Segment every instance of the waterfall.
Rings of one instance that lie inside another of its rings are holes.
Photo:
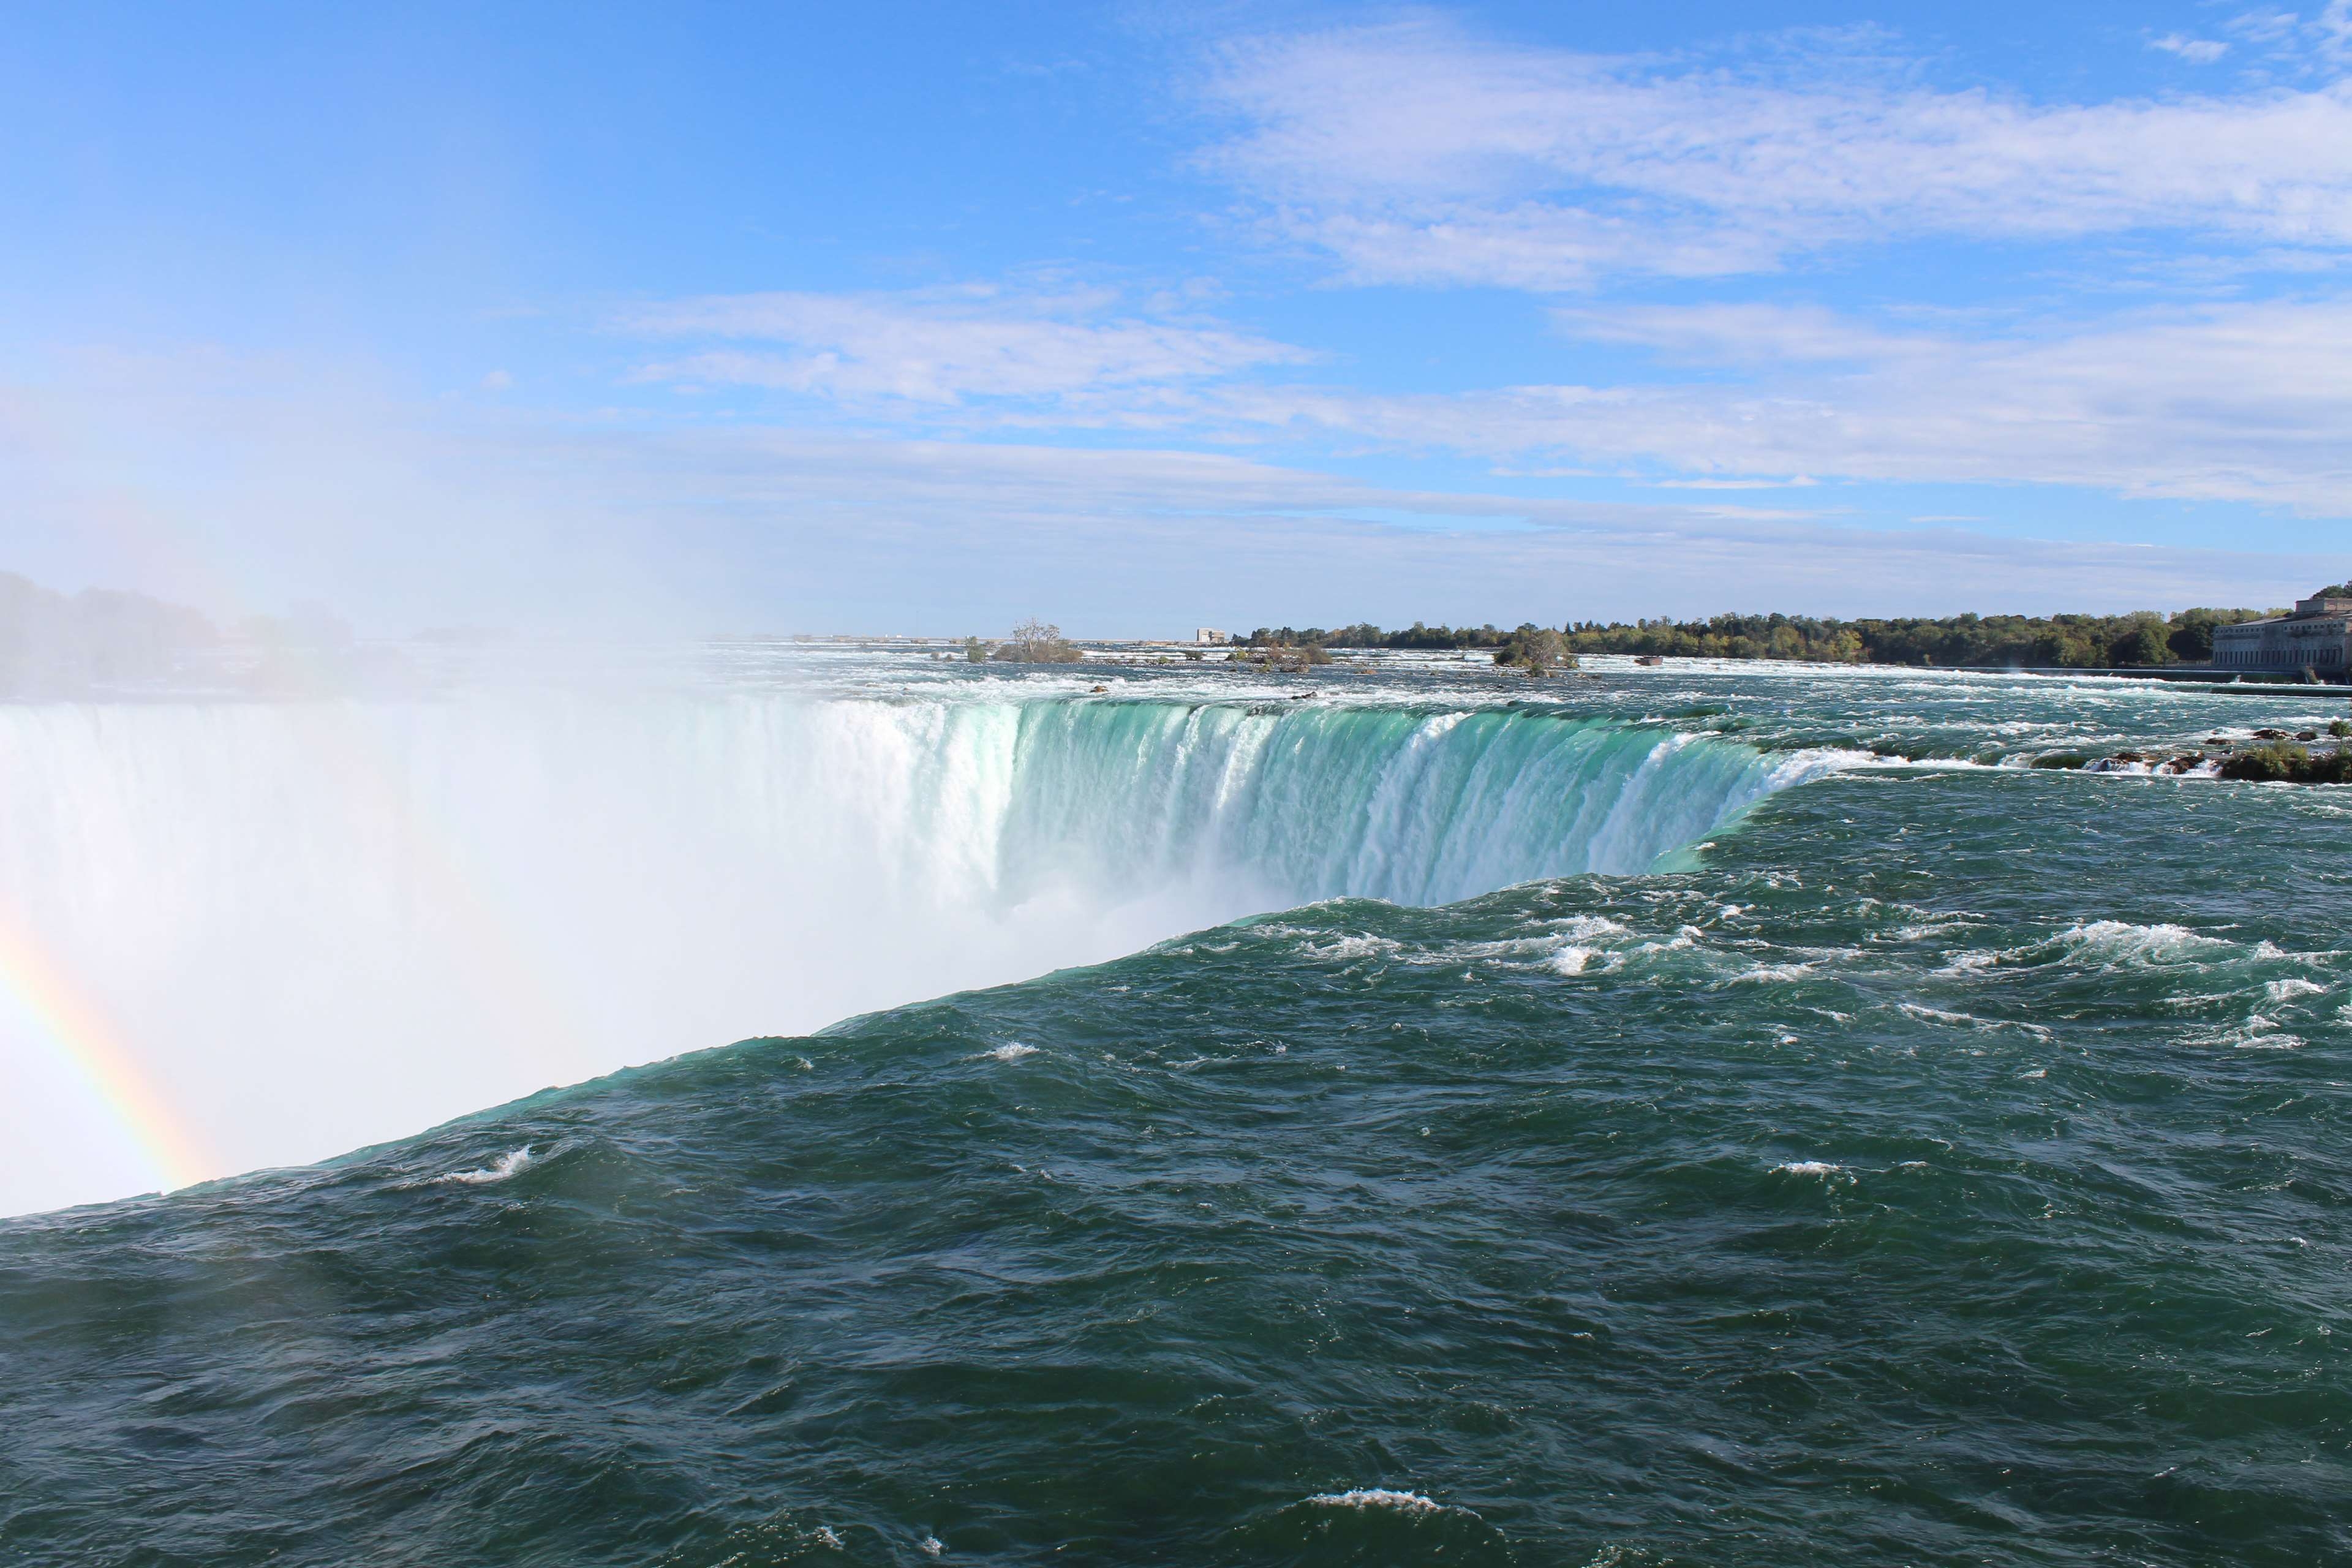
[[[851,1014],[1106,958],[1225,919],[1341,894],[1435,904],[1541,877],[1645,870],[1807,768],[1723,740],[1522,710],[1133,701],[824,700],[737,695],[407,701],[72,703],[0,706],[0,907],[26,950],[0,971],[0,1132],[18,1153],[0,1212],[116,1195],[170,1180],[101,1082],[102,1034],[181,1127],[205,1175],[320,1158],[535,1090],[751,1034],[801,1033]]]

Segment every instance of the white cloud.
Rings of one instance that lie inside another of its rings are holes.
[[[1929,334],[1887,332],[1822,308],[1728,303],[1689,307],[1560,308],[1550,312],[1553,322],[1569,334],[1580,340],[1641,346],[1673,359],[1714,363],[1765,363],[1875,362],[1935,353],[1946,345]]]
[[[1392,451],[1465,453],[1524,471],[1569,461],[1686,487],[1788,485],[1816,479],[2061,484],[2134,497],[2256,502],[2319,516],[2352,516],[2352,297],[2139,311],[2092,321],[1919,313],[1889,325],[1824,309],[1742,303],[1556,308],[1549,318],[1567,338],[1646,352],[1665,374],[1610,384],[1533,384],[1444,395],[1373,394],[1344,386],[1275,384],[1247,373],[1306,357],[1296,351],[1209,326],[1175,327],[1108,315],[1096,296],[1041,305],[1037,297],[961,289],[943,297],[764,295],[689,302],[640,317],[642,330],[788,344],[706,349],[661,371],[808,393],[895,410],[897,428],[979,434],[1118,429],[1193,444],[1350,441]]]
[[[2323,517],[2352,517],[2352,299],[2150,312],[2082,326],[2033,322],[1990,338],[1883,331],[1822,311],[1739,306],[1559,313],[1569,330],[1743,371],[1737,380],[1596,386],[1532,385],[1448,397],[1258,389],[1223,395],[1235,414],[1275,427],[1319,427],[1407,447],[1444,447],[1509,460],[1551,453],[1594,463],[1652,465],[1682,476],[1784,479],[1823,475],[1872,480],[2071,484],[2124,495],[2265,503]]]
[[[2172,54],[2190,64],[2210,64],[2217,62],[2227,54],[2230,46],[2222,41],[2190,37],[2176,33],[2149,37],[2147,46],[2158,50]]]
[[[2336,251],[2352,247],[2352,83],[2172,100],[2043,105],[1987,89],[1937,90],[1876,65],[1772,77],[1480,42],[1439,21],[1421,20],[1246,42],[1226,50],[1206,85],[1209,100],[1241,124],[1206,160],[1260,198],[1277,230],[1336,256],[1351,280],[1479,283],[1539,289],[1580,289],[1614,272],[1706,278],[1769,269],[1792,255],[1832,246],[1919,236],[2039,240],[2162,230]]]
[[[2352,63],[2352,0],[2331,0],[2309,25],[2318,51],[2332,63]]]
[[[642,310],[623,324],[639,333],[714,345],[646,368],[648,379],[763,387],[846,399],[892,399],[951,405],[973,398],[1050,399],[1111,389],[1140,389],[1213,379],[1263,366],[1307,360],[1300,350],[1197,319],[1146,319],[1116,313],[1118,297],[1099,290],[1024,292],[974,286],[891,293],[768,293],[690,300]]]
[[[2246,45],[2249,79],[2283,79],[2326,80],[2352,68],[2352,0],[2331,0],[2307,18],[2296,12],[2276,9],[2257,9],[2232,16],[2221,26]]]
[[[2230,30],[2257,44],[2278,44],[2292,38],[2297,33],[2299,18],[2295,13],[2273,9],[2248,11],[2232,17],[2227,25]]]
[[[1049,604],[1073,629],[1097,634],[1195,623],[1194,610],[1245,625],[1493,618],[1501,624],[1600,614],[1704,614],[1732,606],[1801,606],[1833,614],[1956,612],[1969,608],[2122,608],[2220,602],[2267,604],[2334,564],[2302,556],[2004,538],[1953,528],[1870,530],[1798,511],[1699,503],[1602,503],[1382,487],[1311,470],[1209,453],[823,437],[768,429],[665,437],[652,452],[622,457],[600,447],[596,489],[622,505],[666,517],[679,510],[680,472],[700,508],[722,508],[767,533],[793,563],[799,599],[827,606],[832,625],[954,627]]]
[[[64,365],[37,386],[0,379],[0,479],[40,546],[1,563],[64,587],[99,581],[188,599],[226,616],[320,597],[377,632],[457,621],[634,635],[649,630],[973,630],[1044,609],[1086,635],[1309,620],[1517,619],[1771,607],[1843,614],[2272,602],[2330,569],[2311,557],[2258,552],[2282,542],[2247,534],[2242,553],[2021,540],[1953,530],[1874,531],[1819,513],[1685,499],[1634,505],[1375,485],[1302,467],[1189,450],[871,438],[779,428],[626,429],[446,402],[406,406],[347,378],[199,354]],[[1567,433],[1529,393],[1455,410],[1450,440],[1487,416],[1528,419],[1514,439],[1559,443]],[[1631,416],[1610,439],[1626,447],[1644,410],[1594,394],[1581,406],[1600,418]],[[1399,440],[1430,437],[1426,410],[1395,407]],[[1679,407],[1666,440],[1685,439],[1696,405]],[[1812,500],[1826,492],[1803,487],[1775,500]]]

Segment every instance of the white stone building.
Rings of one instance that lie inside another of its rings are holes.
[[[1204,627],[1196,629],[1195,638],[1196,644],[1202,646],[1226,645],[1232,641],[1231,635],[1225,631]]]
[[[2352,593],[2334,588],[2298,602],[2292,615],[2214,628],[2213,665],[2217,671],[2232,670],[2296,673],[2308,668],[2324,679],[2341,682],[2352,678]]]

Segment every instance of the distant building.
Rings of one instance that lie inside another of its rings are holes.
[[[2213,664],[2216,669],[2295,673],[2309,668],[2326,680],[2342,681],[2352,678],[2352,584],[2298,601],[2291,615],[2214,628]]]
[[[1231,644],[1232,636],[1225,631],[1203,627],[1196,629],[1195,638],[1196,644],[1204,646]]]

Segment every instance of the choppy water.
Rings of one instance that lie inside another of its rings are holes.
[[[687,1057],[538,1097],[331,1163],[0,1226],[0,1555],[32,1563],[750,1564],[774,1563],[2298,1563],[2352,1562],[2352,1365],[2346,1342],[2352,947],[2345,933],[2352,793],[1972,765],[2340,717],[2341,696],[2240,697],[1895,676],[1800,677],[1671,669],[1522,697],[1463,677],[1364,678],[1310,718],[1134,679],[1110,719],[1038,692],[982,866],[957,896],[1055,867],[1066,886],[1192,883],[1322,900],[1188,931],[1113,961]]]

